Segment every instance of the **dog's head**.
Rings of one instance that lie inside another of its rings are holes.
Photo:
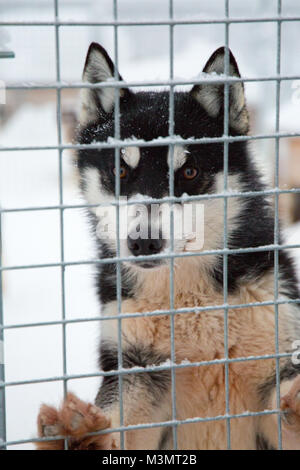
[[[91,209],[98,220],[97,235],[108,253],[114,256],[117,252],[117,231],[120,235],[120,257],[136,256],[134,265],[144,269],[158,267],[166,263],[166,259],[155,259],[155,255],[168,253],[171,247],[175,253],[223,248],[224,200],[216,197],[199,201],[179,202],[173,205],[174,234],[172,243],[171,219],[169,202],[160,201],[169,196],[170,169],[174,170],[173,191],[175,197],[222,193],[224,189],[223,163],[224,147],[223,142],[199,144],[176,144],[171,148],[162,141],[153,146],[138,146],[138,141],[148,141],[169,136],[169,91],[151,92],[135,92],[127,88],[99,87],[82,90],[79,143],[86,144],[104,142],[112,143],[115,135],[115,102],[118,93],[120,138],[126,142],[118,151],[119,155],[111,148],[80,150],[78,154],[78,164],[84,196],[89,204],[100,205]],[[224,129],[224,83],[213,81],[214,76],[224,74],[226,50],[222,47],[213,54],[204,67],[203,75],[208,81],[196,85],[188,92],[174,92],[174,134],[183,138],[222,137]],[[115,68],[108,54],[100,45],[93,43],[89,48],[83,74],[83,80],[92,84],[108,82],[115,77]],[[242,81],[232,81],[229,86],[229,135],[247,134],[248,130],[248,117]],[[229,143],[229,163],[228,188],[241,191],[241,178],[247,159],[244,142]],[[240,211],[240,203],[236,197],[228,200],[228,228],[233,228]],[[238,67],[232,54],[229,50],[229,76],[240,77]],[[118,224],[116,215],[115,196],[117,186],[121,197]],[[160,199],[159,204],[152,200]]]

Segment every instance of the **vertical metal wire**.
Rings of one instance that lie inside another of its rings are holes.
[[[122,296],[121,275],[120,248],[120,208],[119,204],[120,198],[120,152],[118,146],[115,149],[115,196],[118,203],[116,206],[116,220],[117,242],[116,253],[117,257],[116,268],[116,287],[117,295],[118,315],[121,315],[122,305]],[[114,135],[115,139],[120,140],[120,92],[119,88],[114,88],[114,101],[115,105],[114,110],[114,118],[115,122]],[[123,375],[119,373],[118,377],[119,393],[120,425],[122,428],[124,421],[123,396]],[[114,24],[114,50],[115,62],[114,79],[119,81],[118,64],[118,26]],[[122,369],[123,364],[122,355],[122,319],[118,318],[118,368]],[[115,23],[118,19],[118,5],[117,0],[114,0],[113,9]],[[121,431],[120,436],[120,448],[124,450],[124,431]]]
[[[226,419],[227,441],[227,449],[231,448],[230,412],[229,395],[229,366],[228,362],[225,362],[225,392],[226,414],[229,417]],[[224,135],[226,138],[229,134],[229,85],[227,81],[224,85]],[[228,254],[223,254],[223,297],[224,305],[228,305]],[[224,71],[226,78],[229,74],[229,23],[225,23],[225,46]],[[224,179],[224,193],[226,193],[228,188],[228,166],[229,146],[229,142],[224,142],[224,161],[223,165]],[[225,196],[224,201],[224,223],[223,244],[224,250],[228,248],[228,200]],[[225,359],[228,359],[228,307],[225,307],[224,312],[224,349]],[[225,15],[228,20],[229,17],[229,0],[225,0]]]
[[[6,441],[6,410],[5,389],[4,385],[5,381],[4,350],[4,329],[0,328],[0,449],[3,450],[7,447],[1,444]],[[2,272],[0,269],[0,327],[5,324],[4,323],[3,298]],[[2,265],[2,215],[0,211],[0,268]],[[3,349],[1,352],[1,347]]]
[[[56,89],[56,97],[57,101],[56,112],[57,132],[58,144],[62,145],[62,134],[61,111],[61,89]],[[60,48],[59,25],[55,24],[55,46],[56,68],[56,79],[59,83],[61,79],[60,64]],[[59,193],[59,204],[63,206],[63,169],[62,150],[58,149]],[[65,320],[66,316],[65,289],[65,267],[62,263],[61,270],[61,299],[62,319]],[[64,210],[62,206],[60,209],[60,259],[63,264],[64,261]],[[63,375],[67,376],[67,361],[66,338],[66,324],[62,323],[62,343],[63,365]],[[56,23],[59,19],[59,11],[58,0],[54,0],[54,10]],[[63,382],[64,397],[66,398],[67,392],[67,378],[65,378]],[[65,449],[68,448],[67,440],[65,440]]]
[[[173,366],[176,362],[175,345],[175,317],[173,313],[170,316],[170,330],[171,352],[171,383],[172,405],[172,420],[176,422],[176,377],[175,370]],[[171,81],[174,76],[174,26],[170,24],[169,29],[169,77]],[[170,163],[169,172],[169,196],[174,198],[174,144],[169,144],[169,159]],[[174,87],[170,84],[169,93],[169,136],[174,138]],[[170,309],[174,311],[174,257],[169,259],[170,267]],[[172,254],[174,251],[174,209],[172,201],[170,204],[170,250]],[[172,428],[173,434],[173,447],[175,451],[178,447],[177,436],[177,424],[173,424]],[[169,18],[173,20],[173,0],[169,0]]]
[[[276,71],[278,77],[276,83],[276,133],[279,133],[280,123],[280,91],[281,81],[279,77],[281,70],[281,21],[277,19],[277,48]],[[275,248],[274,253],[274,290],[275,312],[275,351],[277,356],[279,353],[279,307],[277,303],[279,290],[278,282],[279,278],[279,253],[278,248]],[[274,244],[277,246],[279,242],[279,194],[275,192],[275,207],[274,230]],[[275,137],[275,189],[279,190],[279,155],[280,137]],[[280,362],[279,357],[276,357],[276,397],[277,409],[280,409]],[[282,450],[282,440],[281,417],[279,412],[277,416],[278,432],[278,448]],[[278,16],[281,16],[281,0],[277,0],[277,12]]]

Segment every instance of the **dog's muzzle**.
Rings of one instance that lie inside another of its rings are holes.
[[[158,254],[162,251],[165,245],[165,242],[162,236],[161,232],[159,232],[159,238],[147,238],[137,237],[132,234],[129,234],[127,240],[127,245],[129,250],[132,255],[136,257],[141,256],[148,256]],[[139,266],[147,269],[156,267],[161,264],[161,260],[149,259],[149,261],[145,260],[139,262]]]

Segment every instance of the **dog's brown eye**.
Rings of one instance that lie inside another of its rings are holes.
[[[127,175],[127,170],[124,166],[120,166],[120,170],[119,175],[120,173],[120,179],[122,179],[126,177]],[[116,175],[117,171],[116,172],[116,168],[114,168],[113,173],[114,171],[114,175]]]
[[[183,175],[185,179],[191,180],[195,178],[197,176],[198,172],[198,170],[196,168],[192,167],[186,167],[183,171]]]

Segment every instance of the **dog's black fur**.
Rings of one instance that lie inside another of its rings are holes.
[[[120,139],[136,138],[148,141],[169,135],[169,92],[134,92],[124,88],[124,95],[120,100]],[[274,213],[265,195],[243,197],[243,209],[240,214],[238,226],[228,239],[228,249],[256,247],[274,244]],[[221,137],[224,130],[223,103],[218,116],[212,117],[194,97],[196,85],[190,92],[174,92],[174,133],[184,138]],[[163,198],[169,183],[166,155],[166,146],[140,148],[142,156],[138,167],[125,180],[121,180],[120,195],[130,196],[138,193],[155,198]],[[175,173],[174,188],[174,196],[214,193],[214,176],[223,169],[224,143],[188,144],[189,159],[199,170],[199,175],[194,181],[187,181],[183,179],[180,172]],[[256,279],[264,275],[274,268],[274,249],[252,253],[234,254],[228,256],[228,288],[231,293],[245,280]],[[229,142],[228,175],[237,174],[241,180],[244,191],[263,191],[265,187],[249,153],[248,143],[244,141]],[[87,167],[96,167],[101,172],[103,189],[112,195],[115,190],[115,178],[113,171],[115,160],[114,149],[92,150],[84,150],[78,151],[78,166],[81,173]],[[114,136],[114,109],[108,113],[104,111],[97,93],[93,90],[93,98],[97,101],[98,112],[97,119],[81,128],[77,139],[80,144],[103,142]],[[116,299],[116,265],[110,264],[99,268],[97,288],[100,299],[103,303]],[[284,251],[279,250],[279,269],[282,280],[283,293],[292,299],[300,297],[292,261]],[[211,275],[213,280],[222,290],[223,284],[223,258],[220,254]],[[122,275],[122,297],[127,298],[134,293],[134,280]],[[116,255],[103,241],[97,239],[99,258],[110,258]],[[96,48],[108,58],[106,51],[100,45],[92,44],[88,53],[87,64],[91,53]],[[221,47],[206,64],[205,71],[217,56],[225,52]],[[236,76],[240,76],[234,57],[230,54],[230,61]],[[230,125],[229,134],[234,137],[240,133]],[[218,90],[219,100],[223,99],[224,87],[220,86]],[[92,214],[91,219],[94,228],[97,221]],[[114,73],[113,63],[109,60],[112,76]],[[85,182],[82,178],[83,191]],[[123,275],[127,269],[123,267]]]

